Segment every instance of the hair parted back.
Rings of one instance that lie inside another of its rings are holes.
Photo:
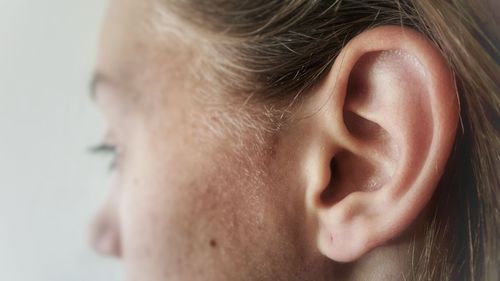
[[[486,2],[457,0],[259,0],[157,0],[210,42],[213,61],[210,65],[212,74],[223,89],[236,94],[250,96],[270,104],[288,104],[305,96],[308,89],[317,83],[330,69],[338,54],[348,41],[365,30],[382,25],[397,25],[412,28],[423,34],[440,49],[455,74],[461,109],[461,128],[445,175],[432,201],[433,215],[425,231],[423,249],[415,252],[411,271],[406,278],[410,280],[500,280],[500,123],[500,60],[498,28],[487,29],[497,25]]]

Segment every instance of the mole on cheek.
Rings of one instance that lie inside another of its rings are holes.
[[[215,248],[217,247],[217,241],[215,239],[211,239],[209,245],[210,243],[210,247]]]

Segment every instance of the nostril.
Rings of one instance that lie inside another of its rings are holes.
[[[90,242],[93,248],[99,253],[103,255],[110,256],[120,257],[121,253],[120,237],[118,225],[116,221],[111,214],[101,213],[95,220],[92,224],[91,229],[90,238]]]

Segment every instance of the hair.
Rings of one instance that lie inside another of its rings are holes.
[[[397,25],[414,29],[426,36],[441,52],[454,72],[460,101],[461,127],[445,174],[431,202],[432,214],[425,229],[423,247],[413,254],[411,270],[405,278],[413,280],[500,280],[500,254],[500,162],[500,83],[498,76],[500,69],[499,34],[496,28],[487,29],[497,25],[486,3],[455,0],[365,0],[254,0],[250,1],[228,0],[159,0],[166,8],[206,38],[205,47],[212,55],[211,71],[225,91],[262,101],[267,104],[290,104],[307,96],[307,90],[316,84],[327,74],[338,54],[348,41],[365,30],[382,25]]]

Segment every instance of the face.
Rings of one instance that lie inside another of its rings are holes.
[[[207,90],[215,87],[214,83],[204,79],[202,61],[206,60],[191,39],[197,37],[174,19],[164,21],[161,33],[151,27],[148,19],[153,18],[153,7],[148,1],[130,0],[113,0],[104,26],[95,82],[95,102],[105,117],[109,128],[103,143],[116,149],[116,164],[113,183],[107,202],[97,217],[93,229],[93,243],[99,251],[119,257],[123,261],[129,280],[147,281],[166,280],[304,280],[305,266],[310,274],[321,267],[321,261],[316,260],[317,254],[310,245],[311,237],[309,231],[313,222],[308,218],[304,201],[304,188],[294,166],[293,141],[287,141],[283,133],[271,133],[263,111],[256,105],[248,106],[228,94]]]

